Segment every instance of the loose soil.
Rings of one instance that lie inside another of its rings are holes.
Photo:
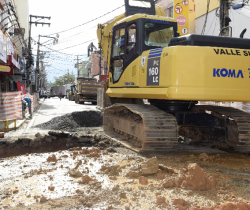
[[[0,180],[0,209],[77,209],[142,209],[197,210],[237,210],[249,209],[250,195],[250,157],[246,155],[230,154],[187,154],[177,153],[165,155],[159,155],[155,157],[138,155],[124,148],[114,147],[117,152],[109,152],[95,148],[82,147],[50,153],[30,154],[14,157],[0,159],[0,169],[1,173]]]
[[[75,132],[80,130],[84,127],[95,127],[102,126],[103,121],[103,117],[101,112],[99,111],[84,111],[80,112],[74,112],[58,117],[56,117],[45,123],[37,125],[36,128],[39,128],[45,130],[59,130],[71,132]]]
[[[250,210],[250,155],[233,154],[207,148],[203,149],[207,153],[200,153],[200,147],[195,147],[191,151],[182,147],[175,152],[167,154],[156,154],[140,155],[123,147],[115,142],[105,138],[101,129],[102,121],[102,113],[93,111],[76,112],[55,118],[46,123],[39,125],[40,129],[48,129],[69,131],[75,133],[67,133],[51,131],[46,137],[38,135],[33,139],[20,139],[14,143],[6,142],[0,142],[0,146],[13,151],[16,145],[22,152],[26,148],[37,148],[38,152],[28,152],[24,154],[0,159],[0,209],[36,210],[45,209],[98,209],[153,210],[158,209],[181,210]],[[39,148],[47,147],[50,152],[46,151],[41,154]],[[62,149],[57,145],[63,145]]]

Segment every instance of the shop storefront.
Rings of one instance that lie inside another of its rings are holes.
[[[17,52],[15,44],[13,42],[7,33],[4,36],[0,31],[0,76],[1,86],[0,91],[3,92],[8,92],[17,91],[16,79],[21,82],[22,82],[22,78],[20,73],[20,65],[17,59],[18,56],[16,52]]]

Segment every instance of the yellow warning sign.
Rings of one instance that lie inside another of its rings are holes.
[[[189,33],[189,0],[174,0],[174,17],[177,21],[178,27],[178,32],[181,36]]]

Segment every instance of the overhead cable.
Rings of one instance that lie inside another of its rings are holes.
[[[74,27],[70,28],[66,30],[62,31],[47,35],[47,36],[51,36],[52,35],[66,32],[82,26],[94,21],[103,17],[119,9],[123,7],[124,5],[121,6],[107,13],[105,13],[105,14],[98,17],[89,21]]]

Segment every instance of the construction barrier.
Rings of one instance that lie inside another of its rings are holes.
[[[20,119],[22,118],[22,105],[21,101],[22,97],[21,92],[6,92],[4,93],[0,93],[0,120]]]
[[[37,99],[36,95],[31,95],[28,93],[24,95],[22,95],[22,92],[3,92],[5,93],[0,93],[0,120],[9,120],[14,119],[18,120],[22,119],[22,100],[24,97],[28,97],[30,98],[32,102],[31,104],[32,112],[38,106]],[[28,112],[28,109],[26,109],[26,112]]]

